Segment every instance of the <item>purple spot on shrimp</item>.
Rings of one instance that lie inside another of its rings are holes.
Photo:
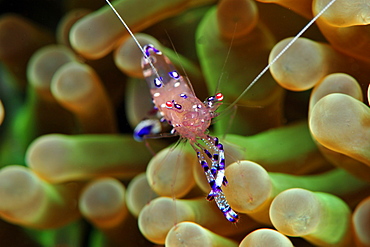
[[[230,206],[228,206],[223,209],[224,211],[222,212],[226,213],[230,212],[231,209]]]
[[[163,78],[161,77],[157,78],[155,78],[154,81],[154,85],[157,87],[161,87],[162,85]]]
[[[181,110],[182,108],[183,107],[179,104],[175,103],[174,106],[176,109]]]
[[[201,166],[202,166],[204,171],[207,172],[209,169],[209,167],[205,161],[203,161],[201,162]]]
[[[226,217],[228,221],[232,222],[233,223],[237,222],[236,221],[236,219],[232,218]]]
[[[224,213],[224,215],[228,221],[229,221],[233,223],[238,222],[236,221],[240,218],[239,217],[230,207],[229,210],[229,211]]]
[[[153,127],[151,126],[147,126],[141,129],[136,133],[134,133],[135,137],[138,139],[143,139],[144,136],[150,134]]]
[[[239,214],[238,216],[235,212],[231,211],[233,212],[230,212],[231,216],[236,219],[239,219]]]
[[[215,180],[211,180],[209,183],[210,186],[212,190],[212,192],[215,192],[217,185],[216,187],[216,183]]]
[[[143,49],[145,50],[145,52],[146,56],[148,56],[149,58],[150,54],[150,50],[154,51],[155,53],[161,55],[162,53],[152,45],[150,44],[146,45],[145,45]]]
[[[220,142],[217,146],[219,150],[223,150],[223,146]]]
[[[213,156],[213,160],[218,160],[219,156],[218,154],[214,154]]]
[[[180,97],[181,97],[185,99],[189,97],[185,94],[183,92],[182,94],[181,92]]]
[[[172,71],[168,73],[171,78],[178,79],[180,78],[180,76],[177,71],[173,70],[175,71]]]
[[[215,146],[218,146],[219,142],[219,139],[216,137],[214,138]]]
[[[211,172],[213,176],[216,176],[217,172],[217,169],[215,168],[211,168]]]
[[[211,159],[212,159],[212,156],[210,152],[206,149],[204,149],[205,154]]]
[[[209,201],[211,201],[218,195],[218,191],[212,190],[211,191],[207,196],[207,200]]]

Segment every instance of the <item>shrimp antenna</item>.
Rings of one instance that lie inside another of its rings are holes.
[[[225,111],[229,110],[237,104],[237,103],[249,90],[267,71],[286,51],[290,48],[305,31],[310,27],[311,27],[314,22],[332,5],[336,0],[331,0],[311,21],[307,23],[305,27],[284,47],[278,54],[253,80],[239,96],[239,97],[224,110]]]
[[[120,21],[124,26],[139,48],[145,58],[146,59],[147,59],[151,67],[159,79],[161,78],[157,70],[153,64],[151,60],[136,37],[131,30],[127,24],[123,19],[116,9],[111,3],[109,0],[106,0],[106,2],[113,11]]]

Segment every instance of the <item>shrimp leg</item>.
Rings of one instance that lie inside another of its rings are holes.
[[[215,200],[216,204],[220,210],[224,215],[228,221],[233,222],[237,222],[238,216],[231,208],[223,192],[221,187],[222,185],[227,186],[227,181],[224,175],[225,163],[223,145],[219,142],[217,137],[212,138],[211,136],[207,135],[207,138],[200,139],[205,143],[205,145],[211,149],[211,152],[201,144],[199,142],[191,143],[193,149],[197,152],[198,160],[203,169],[206,176],[208,182],[211,188],[211,190],[207,197],[209,201]],[[207,161],[206,156],[210,159],[212,163],[211,168],[209,166]]]

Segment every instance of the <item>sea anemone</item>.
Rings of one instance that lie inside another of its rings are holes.
[[[180,0],[176,1],[116,0],[113,4],[142,44],[153,43],[190,79],[197,95],[201,99],[220,91],[224,94],[225,101],[210,131],[225,143],[228,185],[223,188],[231,207],[239,213],[240,219],[236,225],[227,221],[214,203],[204,199],[210,189],[193,149],[182,143],[170,146],[171,141],[155,139],[140,143],[132,139],[132,130],[151,110],[152,102],[140,68],[141,52],[111,8],[102,0],[93,2],[79,1],[63,1],[53,10],[54,18],[60,19],[58,25],[46,27],[18,14],[4,13],[0,18],[0,223],[10,237],[0,239],[1,246],[152,246],[156,244],[198,246],[253,246],[257,244],[273,246],[369,246],[370,118],[369,100],[370,90],[368,66],[370,62],[369,8],[360,1],[338,0],[328,9],[312,28],[294,43],[248,91],[244,91],[269,62],[273,60],[299,30],[327,4],[329,0],[276,1],[252,0]],[[48,5],[39,5],[38,10],[48,9]],[[53,24],[53,18],[43,20]]]

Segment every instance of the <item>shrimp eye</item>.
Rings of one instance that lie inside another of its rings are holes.
[[[182,108],[183,107],[179,104],[176,104],[175,102],[174,106],[176,109],[181,110]]]
[[[217,93],[215,96],[218,101],[222,101],[224,97],[222,94],[223,93]]]
[[[172,108],[173,107],[173,103],[171,101],[167,101],[165,104],[167,108]]]
[[[171,78],[178,79],[180,76],[177,71],[173,70],[175,71],[172,71],[168,73]]]

